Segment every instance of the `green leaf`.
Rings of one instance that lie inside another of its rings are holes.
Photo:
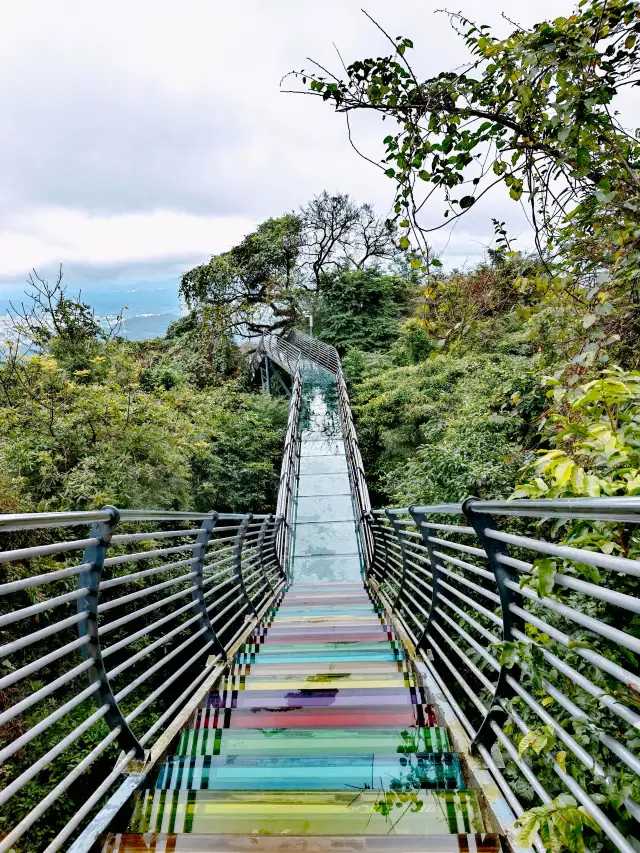
[[[399,241],[399,246],[400,248],[405,250],[409,248],[410,244],[409,240],[406,236],[402,236]]]
[[[596,833],[600,834],[602,833],[602,829],[598,823],[595,820],[583,806],[579,806],[578,810],[581,814],[583,823]]]
[[[571,478],[571,483],[574,489],[580,494],[584,491],[585,486],[586,482],[586,478],[584,470],[580,467],[577,466],[572,469]]]
[[[462,198],[459,202],[461,209],[467,209],[471,207],[475,202],[474,197],[469,195]]]
[[[529,731],[524,734],[520,741],[518,748],[519,756],[522,757],[526,750],[532,747],[538,737],[538,733],[535,731]]]
[[[557,568],[555,561],[550,558],[543,558],[538,560],[536,566],[536,570],[538,581],[538,594],[542,597],[548,596],[553,589]]]
[[[579,146],[576,150],[576,160],[577,166],[581,169],[585,170],[589,168],[591,164],[591,156],[589,150],[584,146]]]
[[[573,470],[576,466],[571,458],[568,457],[562,460],[555,468],[554,473],[556,484],[561,487],[565,485],[569,482]]]
[[[586,492],[588,496],[593,497],[599,497],[601,493],[600,485],[597,477],[594,475],[588,474],[590,475],[586,475]]]
[[[531,810],[522,814],[516,823],[518,827],[517,840],[518,845],[525,849],[533,847],[534,842],[539,831],[541,824],[540,817]]]
[[[431,260],[431,265],[435,267],[442,267],[442,263],[439,259],[435,258]]]

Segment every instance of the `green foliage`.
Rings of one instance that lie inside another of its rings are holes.
[[[511,490],[521,463],[521,441],[528,426],[514,410],[503,412],[504,389],[519,380],[530,365],[526,358],[498,353],[458,356],[445,353],[434,354],[428,360],[412,366],[396,367],[389,358],[369,357],[360,352],[350,352],[344,360],[344,370],[351,387],[352,404],[357,418],[359,441],[371,485],[384,495],[383,502],[395,505],[457,501],[471,494],[486,498],[499,496]]]
[[[575,384],[576,375],[571,372],[563,383],[563,371],[544,380],[552,406],[541,425],[543,435],[551,448],[539,452],[539,458],[527,469],[528,479],[518,486],[512,497],[596,497],[602,495],[640,495],[640,372],[614,368],[602,371],[599,377],[584,384]]]
[[[574,798],[567,794],[561,794],[550,802],[525,812],[516,822],[518,830],[517,842],[524,848],[531,847],[538,833],[547,851],[555,851],[567,850],[573,853],[584,853],[584,827],[600,835],[601,830],[599,826],[582,806],[578,806]]]
[[[294,316],[295,266],[300,247],[302,225],[299,216],[286,215],[277,219],[270,219],[259,225],[258,229],[229,251],[212,257],[210,261],[185,273],[181,278],[180,293],[190,307],[197,307],[201,311],[206,309],[217,332],[224,335],[240,331],[258,333],[285,328],[292,323]]]
[[[397,347],[394,353],[395,360],[401,364],[417,364],[425,360],[437,349],[437,345],[428,333],[423,321],[417,317],[413,317],[400,324]]]
[[[0,378],[4,380],[13,405],[0,408],[0,457],[5,474],[21,490],[23,509],[52,510],[91,508],[106,504],[154,508],[195,509],[253,509],[270,505],[274,499],[286,408],[282,403],[243,393],[236,384],[206,391],[180,386],[180,374],[162,367],[139,372],[135,362],[120,345],[105,349],[98,365],[99,375],[94,377],[90,369],[69,376],[52,356],[33,356],[23,365],[29,393],[11,384],[7,366],[0,367]]]
[[[238,355],[229,341],[207,339],[202,322],[192,314],[175,324],[167,341],[130,343],[103,333],[87,306],[70,307],[59,282],[52,287],[38,278],[29,296],[35,306],[13,319],[16,340],[10,341],[0,362],[0,466],[2,470],[4,511],[35,511],[92,508],[107,504],[128,507],[265,511],[274,505],[287,410],[285,403],[245,391],[240,381],[226,378]],[[32,346],[30,351],[19,345],[19,334]]]
[[[382,274],[376,267],[363,270],[342,269],[335,273],[323,277],[318,292],[313,313],[316,333],[322,340],[334,346],[341,354],[353,347],[368,351],[388,348],[398,335],[396,318],[403,298],[404,283],[396,277]]]

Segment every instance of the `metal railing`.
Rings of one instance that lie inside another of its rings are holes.
[[[569,792],[621,852],[632,853],[633,846],[615,824],[611,812],[599,805],[613,765],[633,776],[640,773],[640,758],[634,751],[640,727],[640,687],[638,622],[640,562],[628,556],[639,551],[640,498],[486,501],[469,498],[464,503],[372,511],[368,520],[375,547],[368,582],[385,608],[397,619],[466,732],[473,751],[481,755],[517,817],[524,811],[517,795],[516,773],[540,803],[549,803],[560,791]],[[640,804],[622,793],[621,816],[640,820]],[[539,738],[530,749],[514,742],[514,736],[533,732]],[[505,760],[511,774],[507,779],[496,756]],[[553,542],[562,529],[564,544]]]
[[[299,348],[286,341],[285,339],[274,336],[266,335],[260,339],[257,350],[257,354],[259,358],[266,356],[270,358],[284,370],[292,376],[295,376],[298,371],[301,353]],[[256,365],[254,362],[254,369]]]
[[[302,403],[302,379],[300,371],[296,368],[292,389],[288,421],[279,486],[276,511],[280,524],[276,540],[276,546],[281,566],[289,579],[291,575],[292,555],[291,547],[295,508],[296,481],[299,467],[300,449],[300,415]]]
[[[137,765],[147,772],[160,755],[164,741],[197,689],[219,675],[228,657],[241,645],[277,598],[285,584],[276,542],[282,522],[271,515],[123,511],[107,506],[102,511],[0,516],[0,563],[3,577],[0,586],[0,658],[2,662],[0,726],[4,787],[0,794],[0,853],[11,850],[22,836],[36,832],[46,853],[60,850],[125,773]],[[56,802],[71,797],[76,813],[66,824],[56,823]]]

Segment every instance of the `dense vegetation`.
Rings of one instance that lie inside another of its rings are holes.
[[[236,351],[229,342],[210,338],[189,318],[175,322],[165,339],[135,343],[118,338],[116,327],[108,333],[94,317],[89,307],[67,296],[61,280],[53,284],[34,280],[25,305],[13,316],[13,333],[0,368],[0,512],[95,508],[107,504],[123,507],[210,510],[265,510],[274,506],[287,409],[284,399],[272,399],[253,392]]]

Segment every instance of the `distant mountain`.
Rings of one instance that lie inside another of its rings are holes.
[[[122,322],[121,328],[119,333],[126,339],[139,341],[164,336],[169,324],[180,318],[180,314],[169,312],[156,314],[152,313],[146,313],[124,318]]]

